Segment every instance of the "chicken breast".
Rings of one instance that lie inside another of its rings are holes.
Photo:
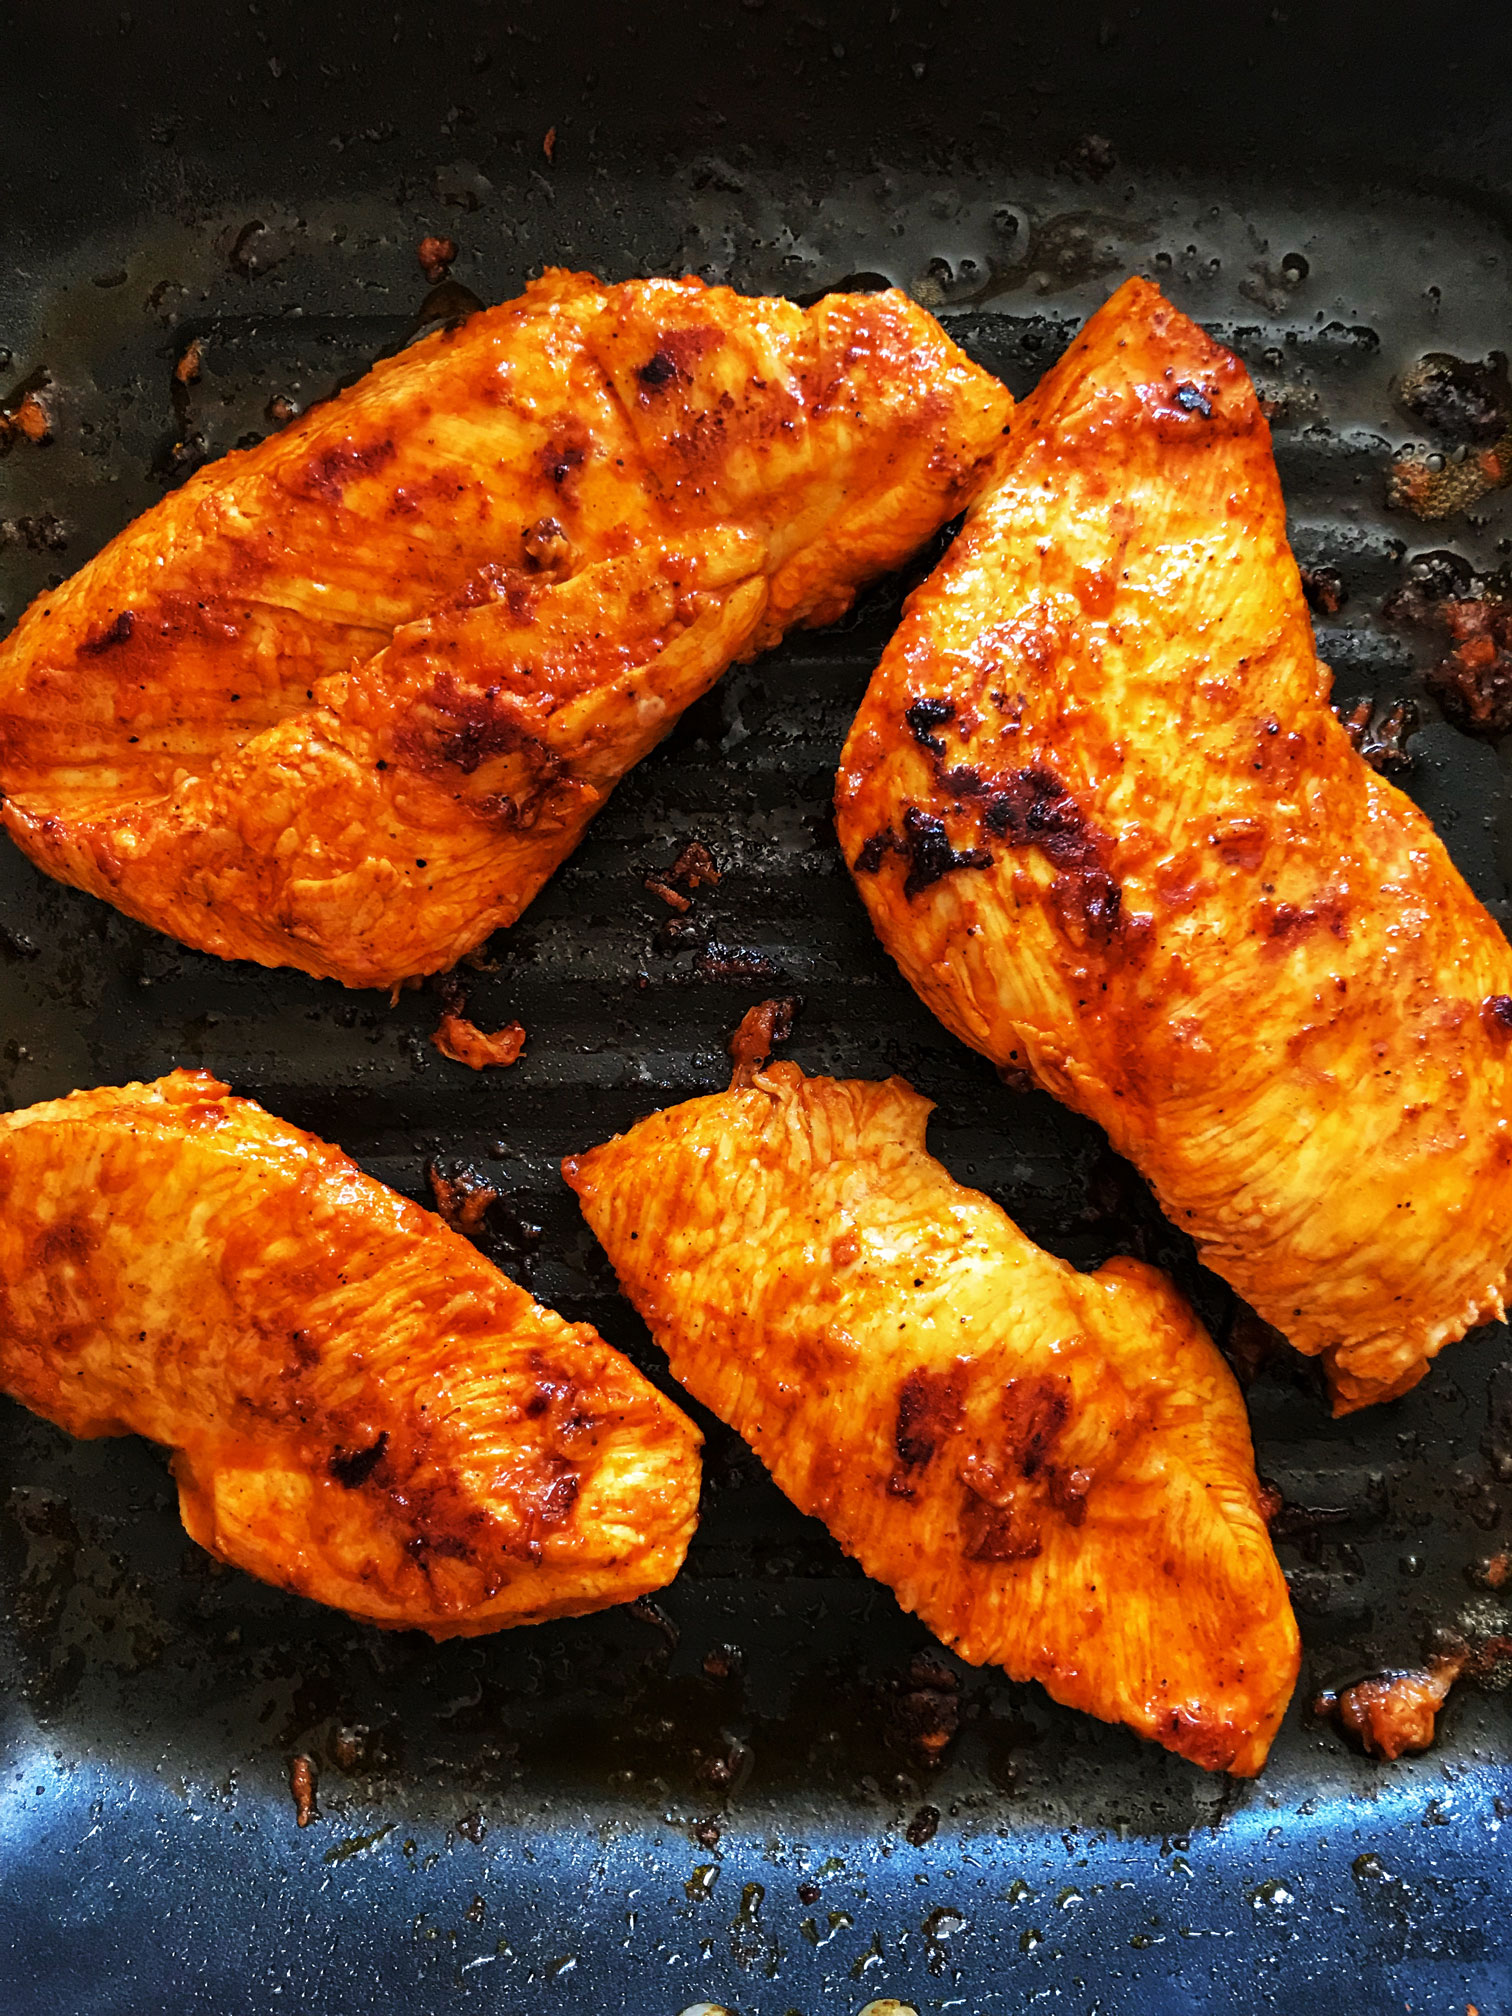
[[[606,285],[552,270],[521,297],[417,343],[259,446],[218,460],[134,523],[66,584],[35,602],[0,652],[0,819],[38,866],[197,948],[372,987],[444,968],[522,911],[616,783],[732,661],[845,611],[859,584],[898,564],[976,494],[1012,409],[1010,398],[901,293],[826,297],[809,309],[680,280]]]
[[[1099,1122],[1217,1272],[1302,1352],[1324,1353],[1339,1413],[1407,1391],[1440,1348],[1504,1308],[1512,1239],[1512,952],[1419,811],[1359,758],[1332,712],[1287,534],[1267,427],[1240,362],[1139,280],[1120,288],[1019,412],[994,483],[942,565],[915,596],[873,679],[844,751],[836,796],[839,837],[880,936],[922,998],[959,1037]]]
[[[783,1062],[722,1094],[677,1105],[563,1166],[587,1218],[681,1383],[750,1441],[786,1494],[965,1659],[1040,1681],[1056,1700],[1129,1727],[1206,1767],[1250,1775],[1260,1768],[1295,1684],[1299,1637],[1261,1513],[1246,1417],[1233,1377],[1188,1306],[1160,1272],[1128,1258],[1085,1276],[1033,1245],[989,1198],[958,1185],[924,1147],[928,1103],[897,1078],[881,1084],[810,1078]]]
[[[230,1564],[378,1626],[419,1628],[439,1639],[594,1610],[661,1587],[677,1572],[697,1520],[699,1436],[686,1418],[586,1325],[570,1325],[540,1306],[441,1221],[365,1175],[338,1150],[236,1097],[206,1072],[177,1072],[152,1084],[90,1090],[0,1118],[0,1389],[79,1437],[139,1433],[172,1447],[183,1522],[197,1543]]]

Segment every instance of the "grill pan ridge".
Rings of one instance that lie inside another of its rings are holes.
[[[1512,1349],[1494,1325],[1451,1348],[1405,1401],[1332,1423],[1310,1367],[1272,1360],[1248,1390],[1260,1469],[1287,1501],[1278,1541],[1307,1648],[1297,1702],[1258,1782],[1218,1780],[947,1654],[780,1496],[740,1441],[709,1417],[703,1521],[682,1577],[653,1604],[473,1642],[378,1634],[219,1569],[181,1533],[165,1459],[137,1441],[79,1444],[0,1402],[0,2004],[20,2016],[80,2010],[677,2012],[706,2000],[748,2016],[860,2008],[884,1995],[930,2010],[1332,2010],[1346,1980],[1362,2009],[1512,2007],[1506,1698],[1493,1683],[1456,1688],[1432,1751],[1380,1767],[1307,1712],[1318,1689],[1419,1660],[1434,1630],[1512,1631],[1481,1564],[1512,1544]],[[1396,456],[1453,449],[1400,404],[1401,378],[1429,350],[1478,361],[1509,342],[1509,31],[1488,7],[1447,8],[1397,43],[1361,8],[1306,22],[1269,8],[1059,8],[1050,22],[978,5],[821,6],[348,8],[267,3],[236,17],[26,3],[14,11],[0,144],[8,196],[0,290],[0,405],[37,383],[54,437],[0,456],[0,625],[203,459],[270,427],[270,399],[308,405],[437,318],[512,295],[544,263],[703,277],[804,298],[835,285],[904,284],[1021,396],[1125,272],[1143,271],[1245,359],[1268,405],[1298,560],[1337,573],[1348,599],[1315,619],[1338,699],[1418,703],[1408,788],[1498,920],[1512,916],[1512,806],[1500,749],[1449,724],[1423,682],[1436,645],[1382,611],[1413,555],[1445,547],[1490,574],[1512,555],[1507,492],[1427,525],[1387,501]],[[803,998],[789,1053],[808,1071],[906,1076],[937,1103],[930,1146],[1046,1246],[1083,1266],[1132,1250],[1171,1268],[1221,1339],[1235,1307],[1094,1129],[1037,1094],[1016,1094],[930,1020],[877,946],[835,846],[829,804],[839,744],[924,555],[841,622],[728,674],[617,792],[580,849],[466,984],[474,1019],[530,1031],[520,1063],[478,1079],[434,1053],[435,987],[384,998],[190,953],[0,852],[0,1093],[8,1106],[200,1064],[427,1203],[426,1167],[474,1170],[500,1192],[479,1243],[553,1308],[588,1321],[674,1390],[555,1172],[561,1155],[728,1078],[724,1041],[746,1006],[774,992]],[[644,886],[697,838],[724,872],[679,920]],[[427,232],[457,240],[450,282],[433,291],[415,255]],[[289,1769],[312,1759],[319,1819],[297,1828]],[[200,375],[181,384],[173,364],[198,340]],[[918,1738],[951,1733],[938,1768]]]

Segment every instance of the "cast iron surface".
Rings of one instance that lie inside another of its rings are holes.
[[[78,1444],[0,1402],[0,2006],[18,2016],[150,2010],[676,2012],[703,2000],[773,2016],[902,1996],[922,2011],[1332,2009],[1512,2007],[1503,1817],[1512,1810],[1504,1696],[1462,1686],[1425,1757],[1378,1767],[1305,1712],[1318,1687],[1415,1660],[1433,1629],[1505,1630],[1512,1618],[1475,1569],[1512,1540],[1512,1456],[1489,1411],[1512,1377],[1504,1329],[1462,1342],[1405,1401],[1335,1425],[1308,1366],[1274,1361],[1249,1390],[1260,1464],[1292,1507],[1280,1545],[1307,1643],[1303,1682],[1269,1768],[1254,1785],[1213,1778],[989,1672],[910,1664],[932,1641],[779,1496],[738,1440],[710,1420],[703,1522],[685,1571],[658,1608],[445,1646],[364,1629],[216,1567],[183,1537],[163,1456],[135,1441]],[[170,10],[28,5],[12,17],[4,91],[0,390],[46,372],[56,438],[0,461],[0,622],[85,558],[190,465],[268,427],[269,398],[318,399],[412,333],[427,297],[414,249],[428,231],[458,240],[455,282],[492,302],[551,260],[619,276],[687,271],[801,297],[855,275],[903,283],[1022,393],[1123,273],[1144,270],[1244,356],[1270,400],[1299,559],[1338,569],[1349,599],[1318,624],[1340,697],[1424,702],[1409,788],[1497,916],[1507,917],[1512,808],[1499,752],[1446,726],[1422,694],[1427,647],[1380,616],[1410,554],[1443,545],[1488,568],[1512,550],[1503,500],[1431,530],[1385,507],[1392,456],[1426,437],[1393,400],[1400,374],[1429,348],[1478,359],[1508,338],[1506,38],[1484,9],[1435,9],[1432,31],[1397,44],[1374,11],[1334,8],[1324,29],[1268,8],[1060,9],[1031,23],[1002,8],[747,5],[730,7]],[[726,1078],[725,1037],[753,999],[796,991],[805,1003],[789,1052],[809,1070],[906,1075],[938,1102],[932,1145],[1047,1246],[1084,1265],[1131,1248],[1174,1268],[1222,1338],[1235,1311],[1096,1133],[1038,1095],[1016,1096],[926,1016],[876,946],[835,850],[827,805],[840,741],[907,586],[888,583],[844,624],[731,674],[623,786],[583,847],[468,985],[478,1020],[523,1019],[531,1042],[515,1068],[476,1077],[433,1052],[434,990],[384,999],[188,953],[0,853],[0,1099],[11,1105],[200,1063],[424,1199],[426,1162],[472,1166],[502,1190],[481,1243],[539,1295],[667,1377],[554,1172],[561,1154]],[[726,872],[679,926],[643,882],[696,837]],[[287,1780],[297,1754],[317,1765],[319,1820],[298,1830]],[[958,1730],[936,1770],[910,1738],[920,1718]],[[204,367],[182,388],[171,366],[196,335]]]

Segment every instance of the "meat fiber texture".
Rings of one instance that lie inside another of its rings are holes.
[[[916,593],[872,681],[841,758],[837,831],[879,935],[912,985],[949,1029],[1003,1066],[1016,1066],[1104,1128],[1212,1268],[1302,1352],[1323,1354],[1339,1413],[1407,1391],[1443,1346],[1504,1309],[1512,1235],[1512,951],[1419,810],[1360,759],[1329,707],[1330,675],[1317,659],[1264,418],[1241,363],[1138,279],[1116,292],[1017,414],[993,482],[940,567]]]
[[[1011,411],[1010,396],[901,293],[826,297],[808,309],[679,280],[603,284],[552,270],[517,299],[418,342],[259,446],[220,459],[130,526],[65,585],[37,600],[0,651],[0,820],[45,871],[202,950],[374,987],[447,967],[520,912],[575,845],[616,782],[732,662],[847,609],[859,584],[897,565],[976,495]]]
[[[338,1150],[231,1094],[206,1072],[177,1072],[152,1084],[90,1090],[0,1118],[0,1389],[76,1436],[139,1433],[172,1448],[183,1522],[195,1540],[227,1563],[372,1623],[451,1637],[593,1610],[655,1590],[676,1575],[697,1520],[700,1439],[689,1421],[588,1325],[571,1325],[540,1306],[437,1218],[368,1177]]]
[[[1206,1767],[1248,1775],[1260,1768],[1296,1681],[1300,1643],[1264,1520],[1243,1404],[1233,1377],[1192,1311],[1161,1272],[1128,1258],[1086,1276],[1033,1245],[989,1198],[958,1185],[924,1147],[929,1104],[898,1078],[877,1084],[807,1077],[785,1062],[724,1093],[672,1107],[564,1167],[628,1294],[689,1391],[744,1436],[797,1507],[824,1520],[842,1546],[962,1657],[1041,1682],[1056,1700],[1129,1727]]]

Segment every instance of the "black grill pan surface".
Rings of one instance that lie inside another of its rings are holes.
[[[1419,1660],[1434,1631],[1508,1632],[1512,1613],[1483,1566],[1512,1542],[1512,1356],[1502,1327],[1457,1344],[1406,1400],[1334,1424],[1309,1366],[1273,1359],[1248,1390],[1260,1466],[1288,1503],[1278,1542],[1307,1645],[1297,1702],[1258,1782],[1217,1779],[943,1653],[794,1510],[735,1437],[709,1418],[703,1522],[682,1577],[651,1606],[459,1644],[373,1632],[218,1568],[183,1536],[163,1455],[135,1441],[80,1444],[0,1402],[0,2007],[14,2016],[172,2012],[677,2012],[708,2001],[748,2016],[849,2010],[892,1995],[921,2011],[1509,2010],[1507,1705],[1493,1683],[1457,1687],[1428,1754],[1381,1767],[1307,1711],[1318,1689]],[[0,623],[194,467],[269,425],[269,400],[325,397],[434,318],[512,295],[544,263],[704,277],[805,298],[833,285],[903,284],[1021,395],[1124,274],[1145,271],[1245,359],[1269,405],[1298,559],[1337,572],[1348,599],[1316,620],[1339,698],[1420,704],[1409,789],[1495,915],[1507,919],[1512,813],[1502,751],[1446,723],[1422,684],[1436,647],[1382,613],[1415,554],[1444,547],[1490,573],[1512,552],[1505,492],[1432,526],[1387,504],[1398,454],[1453,449],[1400,406],[1401,377],[1428,350],[1482,360],[1510,336],[1508,36],[1494,7],[1426,10],[1409,30],[1362,8],[1189,7],[779,6],[106,7],[26,4],[10,10],[1,129],[0,392],[42,384],[55,437],[0,458]],[[839,745],[910,582],[882,583],[845,622],[732,672],[622,786],[582,847],[468,984],[477,1020],[527,1024],[523,1061],[477,1078],[433,1052],[434,988],[386,999],[186,952],[0,852],[0,1096],[8,1106],[201,1063],[427,1202],[426,1166],[475,1169],[501,1192],[479,1241],[509,1272],[671,1384],[555,1172],[561,1155],[726,1078],[729,1030],[765,994],[803,997],[790,1053],[809,1071],[905,1075],[937,1102],[932,1147],[1047,1246],[1084,1266],[1132,1249],[1173,1269],[1221,1339],[1236,1310],[1096,1132],[1038,1095],[1016,1095],[928,1018],[876,945],[836,849],[828,806]],[[681,923],[643,885],[697,838],[725,872]],[[431,231],[458,241],[451,289],[430,296],[415,249]],[[289,1769],[314,1761],[319,1819],[297,1828]],[[953,1731],[942,1765],[927,1765],[919,1727]],[[181,386],[172,365],[197,336],[201,376]]]

